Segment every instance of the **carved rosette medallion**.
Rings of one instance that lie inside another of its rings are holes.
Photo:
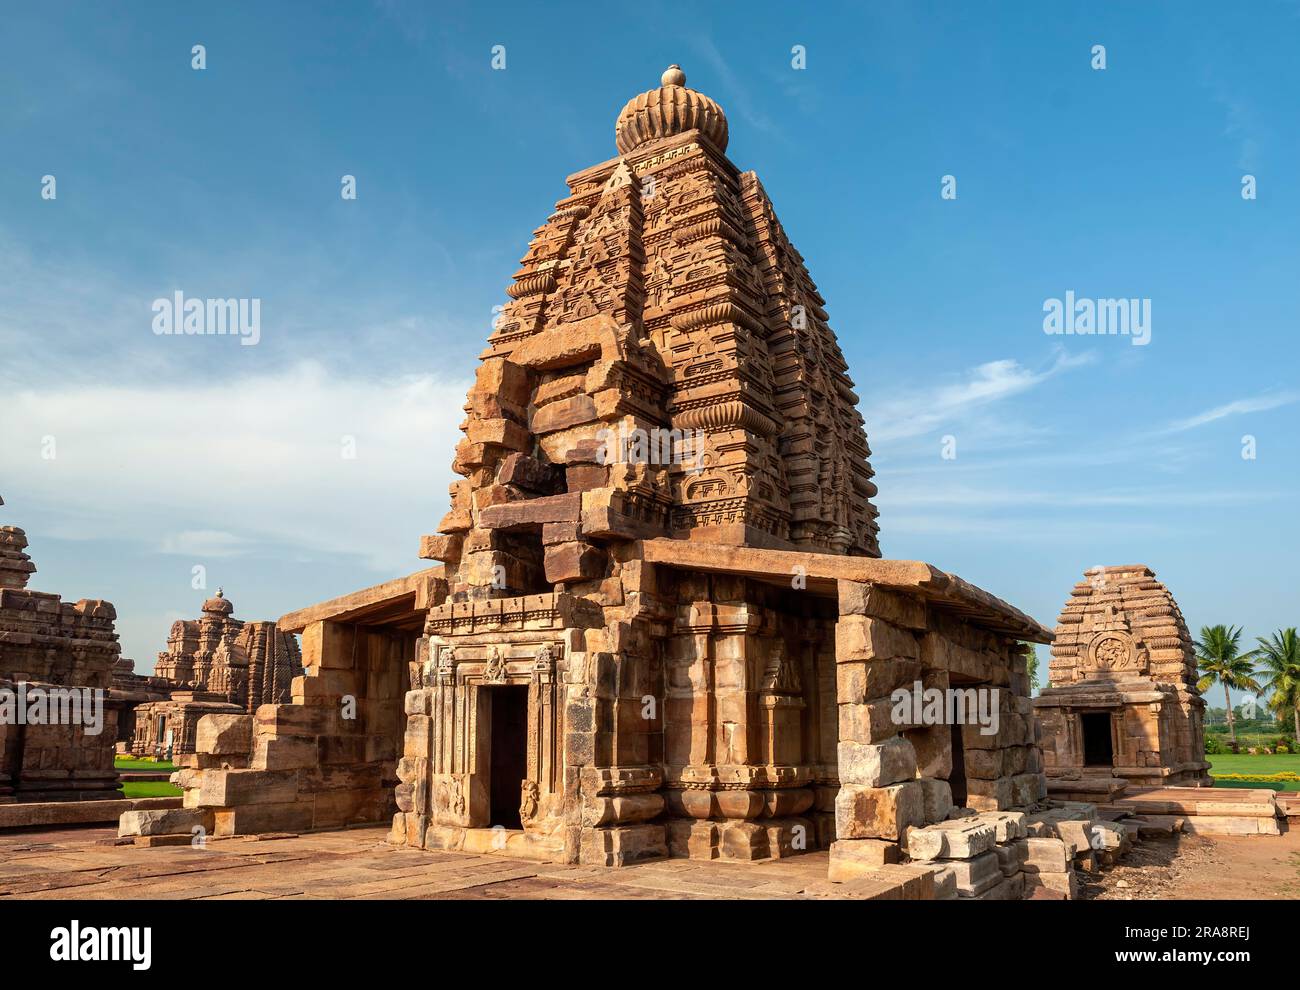
[[[1142,672],[1146,667],[1146,652],[1143,644],[1136,642],[1129,634],[1116,630],[1105,630],[1096,634],[1089,644],[1085,655],[1089,669],[1104,673],[1113,672]]]

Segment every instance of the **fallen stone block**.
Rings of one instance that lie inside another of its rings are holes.
[[[1023,866],[1024,871],[1032,873],[1065,873],[1072,870],[1072,864],[1077,848],[1071,843],[1061,839],[1034,837],[1026,837],[1026,854]]]
[[[959,819],[942,822],[922,828],[909,829],[906,836],[907,852],[912,859],[925,861],[939,859],[970,859],[988,852],[996,844],[996,834],[993,825],[981,823],[976,819]]]
[[[1026,822],[1027,816],[1024,812],[1006,811],[992,811],[979,814],[979,821],[994,826],[996,843],[1004,843],[1017,839],[1023,838],[1028,834]]]
[[[1015,839],[1007,843],[996,846],[995,850],[999,859],[999,864],[1004,876],[1008,877],[1020,873],[1027,856],[1027,839]]]
[[[1072,869],[1064,873],[1033,872],[1026,870],[1023,875],[1027,895],[1032,899],[1038,899],[1035,895],[1035,888],[1044,888],[1059,896],[1052,899],[1078,899],[1080,886],[1077,874]]]
[[[156,810],[134,810],[123,813],[119,821],[118,837],[172,835],[183,834],[189,837],[197,827],[210,834],[213,830],[213,815],[210,809],[197,809],[176,808]]]
[[[970,859],[945,861],[943,865],[951,869],[954,875],[957,892],[960,897],[974,897],[1001,882],[1004,878],[999,866],[997,853],[990,851]]]
[[[874,788],[846,784],[841,787],[835,803],[836,834],[847,839],[864,838],[881,838],[895,840],[901,838],[908,826],[922,825],[924,821],[922,792],[918,781],[909,782]]]
[[[201,717],[198,721],[195,739],[196,751],[214,755],[240,755],[248,753],[251,747],[253,731],[253,717],[249,715],[221,714],[210,714]]]
[[[864,875],[880,867],[900,860],[899,846],[895,843],[877,839],[857,839],[853,840],[836,840],[830,845],[829,856],[828,878],[833,881],[845,881]]]

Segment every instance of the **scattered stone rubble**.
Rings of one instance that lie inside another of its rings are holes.
[[[1152,825],[1141,819],[1110,821],[1091,804],[1048,801],[1027,810],[977,812],[969,808],[953,808],[947,820],[907,830],[902,844],[851,845],[847,855],[838,841],[832,848],[830,880],[842,882],[846,896],[889,899],[914,899],[908,890],[916,890],[915,899],[1002,900],[1039,899],[1077,899],[1081,893],[1081,876],[1111,868],[1125,856],[1142,834],[1171,834],[1173,825]]]

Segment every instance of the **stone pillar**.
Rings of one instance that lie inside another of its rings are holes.
[[[917,635],[927,624],[924,604],[869,584],[839,581],[839,618],[836,628],[836,676],[839,711],[838,771],[841,788],[835,802],[837,840],[831,847],[832,874],[841,879],[897,859],[908,828],[943,820],[951,806],[947,781],[920,776],[916,749],[903,733],[917,727],[908,713],[896,706],[890,695],[898,688],[912,689],[922,672],[920,644]]]

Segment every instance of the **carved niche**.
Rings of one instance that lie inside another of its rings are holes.
[[[492,646],[484,671],[483,679],[486,684],[504,683],[506,679],[506,662],[498,646]]]

